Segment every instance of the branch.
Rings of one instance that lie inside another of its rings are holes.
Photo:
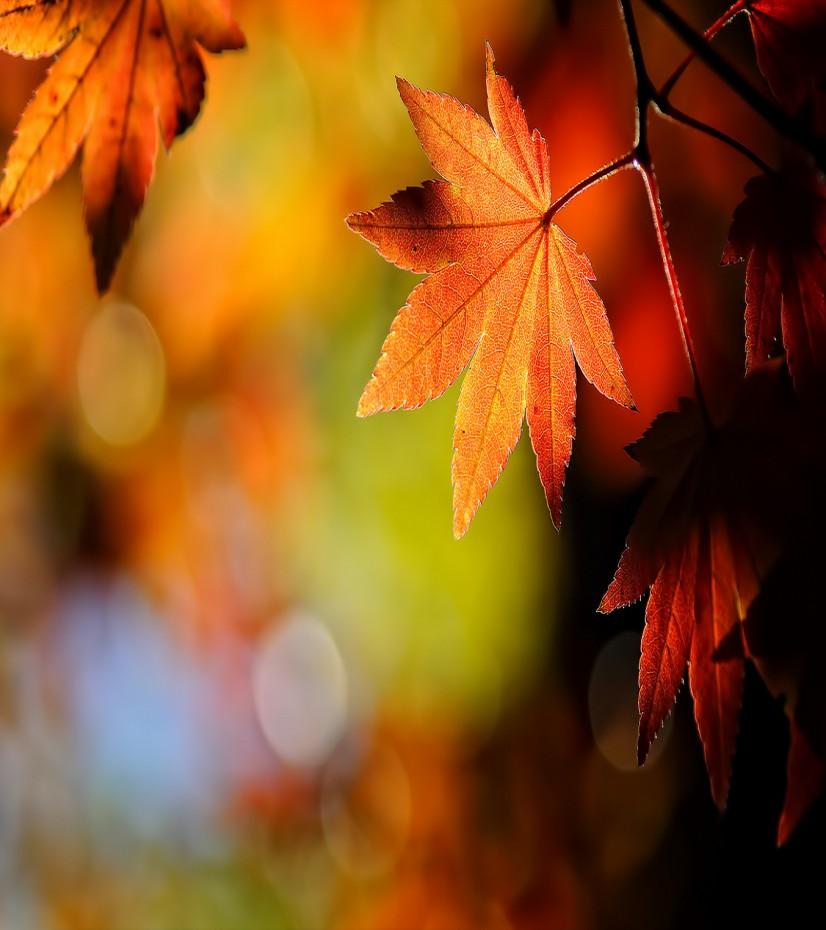
[[[690,330],[683,299],[667,233],[667,225],[663,210],[659,187],[653,165],[650,163],[637,166],[643,179],[648,197],[650,210],[664,269],[677,319],[684,350],[689,361],[698,403],[708,427],[712,425],[700,382],[696,357],[696,352]]]
[[[736,0],[731,7],[718,18],[703,34],[703,38],[707,44],[732,21],[734,17],[745,9],[747,0]],[[696,57],[696,51],[690,51],[678,67],[662,85],[659,92],[662,97],[667,99],[685,71]]]
[[[663,20],[676,35],[732,90],[761,117],[779,133],[810,152],[820,168],[826,172],[826,146],[824,140],[813,134],[802,124],[753,87],[747,80],[677,13],[661,0],[642,0],[646,5]],[[622,0],[624,6],[628,5]]]
[[[636,152],[632,150],[594,172],[578,183],[553,202],[546,213],[546,220],[550,221],[555,214],[581,193],[595,184],[620,171],[633,166],[636,160]]]
[[[656,93],[645,64],[642,48],[630,0],[619,0],[621,12],[629,45],[636,82],[636,117],[635,160],[638,164],[642,161],[650,162],[650,154],[648,148],[647,123],[648,109]]]
[[[712,424],[702,389],[693,341],[667,233],[667,225],[664,215],[654,167],[648,145],[647,124],[649,107],[657,101],[657,92],[647,70],[630,0],[619,0],[621,12],[627,35],[636,81],[636,117],[637,129],[633,164],[643,177],[664,271],[667,279],[683,348],[692,376],[697,400],[707,426],[711,430]]]
[[[727,145],[748,159],[763,172],[769,174],[773,172],[770,166],[746,145],[728,134],[685,113],[672,105],[668,99],[662,95],[662,92],[657,92],[653,103],[662,115],[676,122],[690,127]]]
[[[621,14],[625,28],[636,80],[635,143],[630,151],[589,175],[552,203],[545,215],[546,222],[582,192],[619,171],[632,167],[639,171],[643,179],[664,271],[667,281],[684,352],[693,380],[696,397],[708,429],[713,428],[701,385],[695,349],[669,241],[659,187],[648,143],[648,117],[651,107],[664,116],[710,136],[736,150],[764,172],[771,173],[770,167],[746,145],[726,133],[683,112],[669,103],[668,94],[694,55],[689,56],[659,91],[655,86],[648,72],[630,0],[619,0]],[[739,0],[707,31],[710,38],[743,8],[746,0]],[[652,8],[663,5],[657,0],[643,0]],[[705,39],[696,36],[703,48],[707,48]]]

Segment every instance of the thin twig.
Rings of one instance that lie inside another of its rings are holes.
[[[636,159],[636,153],[632,150],[594,172],[574,186],[552,203],[546,214],[546,220],[551,220],[555,214],[580,194],[595,184],[620,171],[633,166]]]
[[[657,92],[647,70],[630,0],[619,0],[621,12],[627,35],[636,81],[636,139],[634,149],[634,165],[643,177],[664,270],[668,283],[683,348],[693,380],[696,397],[707,427],[711,430],[711,421],[701,384],[695,350],[667,234],[667,226],[664,215],[658,185],[648,144],[647,126],[649,109],[656,99]]]
[[[712,423],[702,388],[695,349],[668,237],[660,191],[648,142],[648,116],[652,108],[665,117],[688,126],[727,145],[748,159],[764,172],[771,173],[771,168],[745,144],[723,132],[681,111],[670,103],[668,94],[693,56],[689,57],[659,91],[655,86],[648,72],[630,0],[619,0],[636,80],[635,143],[631,150],[589,175],[552,203],[545,215],[545,221],[550,222],[554,215],[585,190],[628,167],[637,168],[643,179],[664,271],[667,281],[684,352],[693,380],[696,397],[707,427],[713,429]],[[725,25],[742,7],[745,0],[739,0],[707,31],[709,38]],[[659,0],[643,0],[654,9]],[[707,41],[699,37],[701,43]]]
[[[619,0],[621,13],[629,44],[636,84],[636,101],[635,114],[636,126],[635,151],[638,161],[651,161],[648,146],[647,121],[649,105],[654,98],[656,91],[647,70],[630,0]]]
[[[651,215],[672,301],[679,324],[679,329],[685,353],[689,360],[698,402],[707,425],[711,428],[711,420],[701,387],[695,350],[667,232],[667,226],[664,215],[659,188],[653,164],[638,164],[638,169],[643,179],[648,197]]]
[[[745,9],[746,0],[737,0],[731,7],[718,18],[703,34],[704,40],[708,43],[732,21],[734,17]],[[667,99],[685,71],[696,57],[696,52],[692,50],[686,56],[680,64],[659,89],[659,94]]]
[[[658,111],[664,116],[678,123],[686,125],[727,145],[745,157],[765,173],[772,173],[770,166],[752,150],[743,143],[723,131],[685,113],[674,106],[658,92],[653,102]]]
[[[824,140],[813,134],[799,121],[791,117],[772,101],[761,93],[748,81],[675,11],[662,0],[641,0],[664,21],[675,34],[749,106],[779,133],[808,151],[822,170],[826,170],[826,144]]]

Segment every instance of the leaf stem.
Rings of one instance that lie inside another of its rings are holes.
[[[663,0],[641,0],[665,22],[668,26],[720,79],[773,128],[779,133],[808,151],[822,170],[826,170],[826,144],[824,140],[813,134],[798,120],[791,117],[780,107],[761,93],[748,81],[675,11]],[[624,0],[620,0],[624,9],[629,6]]]
[[[736,0],[712,25],[707,28],[703,34],[703,39],[707,43],[714,39],[734,18],[738,14],[744,10],[746,5],[746,0]],[[659,92],[661,97],[668,98],[685,71],[697,56],[696,51],[692,50],[686,56],[680,64],[661,86]]]
[[[696,56],[696,52],[691,52],[660,89],[656,89],[650,79],[645,67],[638,35],[634,23],[634,40],[631,49],[638,78],[642,77],[647,86],[645,97],[645,109],[652,105],[660,115],[714,138],[741,154],[765,173],[772,173],[771,167],[750,148],[727,133],[681,111],[670,102],[668,95],[687,66]],[[647,148],[647,127],[642,117],[643,112],[638,104],[637,111],[637,141],[634,149],[589,175],[552,203],[546,214],[546,221],[550,219],[573,199],[593,185],[626,168],[633,166],[639,150]],[[704,34],[705,41],[710,40],[740,12],[746,8],[747,0],[737,0]]]
[[[725,144],[742,155],[749,160],[764,173],[771,174],[773,169],[751,149],[743,143],[721,130],[691,116],[675,107],[661,92],[657,92],[652,102],[656,109],[665,117],[694,129]]]
[[[636,151],[632,150],[597,170],[575,185],[551,204],[545,215],[546,221],[550,221],[555,214],[580,194],[595,184],[620,171],[633,166],[636,158]]]
[[[638,169],[643,179],[648,197],[650,209],[664,270],[667,280],[685,354],[688,360],[692,375],[698,403],[708,427],[712,425],[699,377],[696,354],[667,232],[667,226],[664,215],[659,187],[653,164],[638,164]]]
[[[588,188],[629,167],[634,167],[641,175],[645,186],[652,220],[684,352],[692,377],[697,400],[708,429],[713,427],[701,384],[695,348],[667,232],[667,223],[648,139],[648,117],[652,109],[664,117],[687,126],[718,140],[744,156],[765,173],[771,173],[771,167],[746,145],[728,134],[685,113],[671,103],[667,96],[694,56],[704,58],[708,41],[745,8],[746,0],[738,0],[701,36],[689,29],[697,41],[697,48],[689,42],[693,50],[660,89],[656,88],[647,69],[632,7],[631,0],[619,0],[620,10],[625,28],[636,81],[635,142],[631,150],[589,175],[552,203],[545,215],[545,222],[549,222],[555,214]],[[654,10],[673,12],[660,0],[642,0]],[[759,94],[744,81],[750,92],[762,100]]]
[[[657,103],[657,93],[646,67],[641,44],[630,0],[618,0],[628,40],[636,81],[636,135],[633,164],[640,173],[644,181],[664,271],[668,284],[683,348],[693,380],[696,397],[707,426],[711,430],[712,425],[701,384],[694,345],[667,233],[667,225],[663,211],[659,188],[648,143],[648,116],[651,105]]]
[[[655,96],[655,105],[662,115],[712,137],[734,149],[748,159],[765,173],[771,173],[771,168],[746,145],[728,134],[680,110],[671,103],[670,94],[691,62],[697,57],[697,52],[693,49],[660,87]],[[703,41],[707,44],[711,41],[740,13],[746,10],[747,0],[736,0],[703,34]]]

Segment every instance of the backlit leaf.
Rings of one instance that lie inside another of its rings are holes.
[[[205,75],[200,48],[215,52],[242,47],[245,39],[229,14],[228,0],[32,0],[24,5],[15,0],[0,0],[0,48],[25,57],[60,55],[21,118],[0,185],[0,221],[9,222],[45,193],[68,167],[83,144],[83,185],[86,223],[91,238],[99,291],[107,290],[118,259],[140,209],[153,174],[159,139],[168,147],[197,117],[204,95]]]
[[[454,438],[453,474],[454,535],[462,536],[517,443],[525,414],[553,522],[560,524],[563,485],[573,439],[576,389],[575,362],[600,392],[624,406],[632,405],[603,305],[592,284],[594,275],[588,260],[552,220],[548,154],[544,138],[536,131],[531,134],[521,105],[508,82],[495,72],[492,51],[487,51],[487,95],[491,123],[451,97],[421,90],[400,79],[398,87],[421,143],[442,179],[403,192],[371,212],[351,214],[347,223],[399,267],[428,274],[396,317],[377,365],[359,403],[359,415],[418,406],[444,392],[469,364],[459,401]]]

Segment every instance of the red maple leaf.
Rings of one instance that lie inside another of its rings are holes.
[[[812,171],[802,170],[755,177],[746,184],[746,199],[736,208],[723,263],[746,260],[746,364],[749,371],[769,358],[777,337],[781,332],[790,372],[797,389],[808,392],[822,387],[826,381],[826,191]]]
[[[826,131],[826,6],[822,0],[749,0],[746,5],[759,66],[774,94],[788,112],[809,122],[818,134]]]
[[[777,485],[790,457],[770,454],[772,449],[786,449],[794,419],[785,417],[786,399],[775,366],[747,379],[741,399],[723,427],[710,426],[696,402],[683,399],[678,412],[661,414],[629,452],[654,480],[634,523],[614,578],[598,608],[605,613],[638,600],[648,591],[639,674],[640,721],[638,755],[641,764],[673,704],[686,671],[714,798],[720,808],[726,803],[742,693],[744,651],[739,628],[762,576],[774,558],[782,515],[769,506],[762,522],[755,520],[753,504],[758,489]]]

